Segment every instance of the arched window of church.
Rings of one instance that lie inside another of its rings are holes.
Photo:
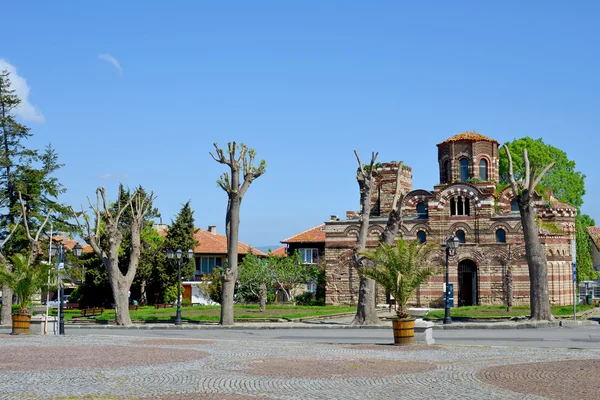
[[[466,238],[465,237],[465,232],[462,230],[457,230],[455,234],[455,235],[459,240],[460,243],[465,243]]]
[[[519,212],[519,206],[518,201],[517,199],[513,199],[511,202],[511,212]]]
[[[506,243],[506,231],[503,229],[498,229],[496,232],[496,242],[501,243]]]
[[[464,182],[469,178],[469,164],[468,159],[464,158],[460,160],[460,180]]]
[[[419,231],[417,234],[417,238],[419,243],[422,244],[426,243],[426,236],[427,236],[425,231]]]
[[[421,219],[427,219],[428,217],[428,213],[425,206],[425,203],[421,202],[417,204],[417,210],[418,218]]]
[[[450,198],[450,216],[470,216],[470,199],[462,196],[460,196]]]
[[[441,183],[450,183],[451,181],[451,163],[449,160],[445,160],[443,164],[443,169],[442,173],[444,181]]]
[[[484,181],[487,181],[488,179],[488,164],[486,159],[481,159],[479,165],[479,171],[480,179]]]

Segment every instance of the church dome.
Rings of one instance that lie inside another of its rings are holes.
[[[438,147],[445,144],[453,142],[463,141],[474,142],[484,141],[499,144],[496,140],[485,136],[474,131],[467,131],[457,134],[438,144],[437,145]]]

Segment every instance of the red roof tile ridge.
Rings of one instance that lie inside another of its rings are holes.
[[[293,240],[294,240],[294,238],[309,232],[318,228],[320,229],[321,228],[325,226],[325,223],[323,223],[319,225],[306,230],[290,237],[279,242],[282,243],[287,243]]]

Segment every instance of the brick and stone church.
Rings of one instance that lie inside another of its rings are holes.
[[[499,184],[499,142],[474,132],[463,132],[438,144],[439,183],[430,190],[412,188],[412,169],[404,165],[401,174],[401,183],[405,196],[402,203],[403,217],[399,238],[439,244],[439,251],[430,262],[440,267],[440,272],[417,290],[412,303],[418,306],[442,307],[443,293],[446,239],[454,235],[461,241],[457,254],[449,260],[449,282],[454,283],[454,306],[506,304],[506,278],[512,275],[513,305],[529,305],[529,277],[519,210],[510,188]],[[574,233],[576,209],[553,198],[551,193],[535,194],[535,200],[541,241],[547,250],[549,297],[553,305],[573,304],[572,286],[571,243]],[[326,304],[356,304],[358,297],[358,277],[349,260],[359,229],[358,213],[348,211],[345,220],[335,218],[325,223],[325,237],[324,256],[327,268],[327,281]],[[396,163],[380,164],[372,195],[373,212],[370,221],[368,246],[376,246],[390,210],[398,167]],[[378,303],[385,302],[385,293],[378,288]]]

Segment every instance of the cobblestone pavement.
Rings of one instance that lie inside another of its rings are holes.
[[[236,400],[259,399],[535,399],[599,398],[600,388],[594,373],[600,368],[600,349],[593,350],[471,346],[429,346],[399,347],[388,345],[343,345],[285,342],[149,338],[142,331],[138,337],[108,336],[35,336],[17,337],[0,334],[0,399],[122,399],[226,399]]]

